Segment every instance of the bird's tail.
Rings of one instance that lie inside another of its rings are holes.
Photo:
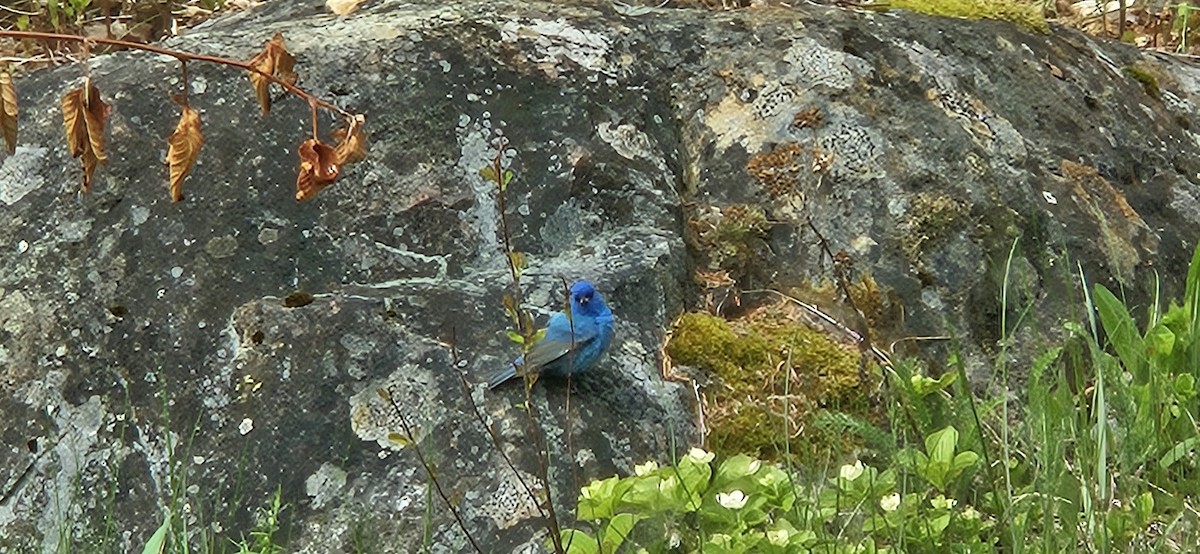
[[[506,369],[496,373],[489,379],[488,386],[489,389],[493,389],[503,383],[516,376],[517,372],[516,364],[510,363]]]

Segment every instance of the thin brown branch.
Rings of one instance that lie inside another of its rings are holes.
[[[544,518],[546,515],[537,496],[525,480],[503,448],[498,437],[485,420],[471,393],[471,386],[463,373],[457,372],[468,402],[477,420],[485,430],[498,454],[500,455],[507,467],[511,470],[526,493],[538,508]],[[451,333],[451,339],[448,345],[450,351],[453,367],[458,368],[460,359],[458,353],[456,342],[456,330],[452,328]]]
[[[181,79],[182,93],[181,102],[183,107],[189,107],[190,83],[187,62],[187,60],[180,60],[181,66]]]
[[[387,392],[385,396],[399,417],[401,426],[415,453],[419,462],[425,470],[436,491],[452,514],[461,529],[476,552],[480,554],[484,552],[476,542],[449,497],[442,488],[434,469],[424,456],[401,407],[398,404],[389,390],[379,389],[383,392]]]
[[[200,61],[233,67],[258,74],[283,88],[288,92],[326,109],[348,118],[353,118],[353,114],[335,105],[321,99],[299,87],[285,80],[251,66],[249,63],[222,57],[184,52],[147,44],[136,43],[117,39],[84,37],[75,35],[25,31],[10,31],[0,30],[0,38],[28,39],[42,41],[57,41],[80,42],[85,48],[91,43],[145,51],[168,56],[184,61]]]

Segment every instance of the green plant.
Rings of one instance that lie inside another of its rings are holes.
[[[238,554],[277,554],[284,551],[283,547],[275,542],[275,535],[280,527],[279,514],[287,507],[281,503],[281,488],[278,487],[267,506],[259,510],[254,529],[249,532],[250,537],[249,541],[245,537],[234,543]]]
[[[564,530],[562,540],[569,552],[586,554],[616,552],[623,548],[652,552],[838,552],[877,551],[938,552],[953,545],[963,551],[991,552],[985,531],[993,525],[980,512],[930,488],[920,489],[899,460],[883,472],[860,462],[839,467],[838,474],[813,487],[800,487],[797,477],[770,463],[739,454],[715,463],[715,455],[695,448],[673,465],[660,467],[652,461],[637,467],[634,475],[595,481],[581,490],[577,518],[591,524],[590,529]],[[968,453],[953,454],[954,430],[948,429],[928,437],[929,452],[917,453],[928,461],[918,469],[942,486],[969,479],[962,471],[974,463]],[[937,470],[946,458],[951,471]]]

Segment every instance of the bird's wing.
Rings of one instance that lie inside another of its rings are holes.
[[[570,341],[562,341],[544,338],[537,342],[524,357],[524,369],[527,371],[539,371],[545,366],[566,355],[571,351],[572,345]]]
[[[524,362],[526,370],[537,370],[568,354],[573,348],[577,351],[585,345],[595,339],[597,332],[597,327],[594,322],[587,321],[583,318],[578,318],[573,324],[562,312],[553,314],[547,327],[545,336],[533,345],[529,352],[525,355]]]

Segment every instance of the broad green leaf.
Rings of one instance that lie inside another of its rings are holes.
[[[1148,379],[1145,356],[1145,343],[1138,334],[1136,326],[1125,305],[1103,285],[1098,284],[1094,286],[1093,296],[1103,327],[1126,369],[1133,375],[1135,384],[1145,383]]]
[[[969,451],[958,453],[955,457],[951,468],[953,476],[955,476],[965,470],[973,466],[978,462],[979,456],[975,452]]]
[[[1173,352],[1176,341],[1176,336],[1173,331],[1160,321],[1147,332],[1144,341],[1149,355],[1157,361],[1159,366],[1165,365],[1165,361],[1170,357]]]
[[[1167,469],[1172,465],[1192,452],[1200,441],[1200,437],[1192,437],[1178,443],[1174,446],[1165,454],[1160,458],[1159,462],[1160,468]]]
[[[930,435],[926,438],[926,448],[930,459],[935,463],[939,463],[948,464],[953,461],[958,437],[958,432],[952,425],[945,428]]]
[[[155,531],[145,545],[142,554],[160,554],[164,552],[167,538],[170,527],[170,516],[165,516],[163,521],[159,528]]]
[[[756,473],[762,466],[762,462],[743,454],[739,454],[728,459],[720,465],[717,471],[716,482],[719,484],[731,482]]]
[[[946,513],[928,520],[927,524],[930,532],[934,538],[939,538],[948,526],[950,522],[950,514]]]
[[[506,333],[509,340],[517,344],[525,344],[525,338],[521,334],[514,330],[509,329]]]
[[[1195,386],[1195,378],[1192,374],[1184,373],[1177,376],[1173,386],[1175,394],[1184,398],[1185,399],[1189,399],[1196,393]]]
[[[603,552],[618,552],[618,549],[623,543],[637,522],[646,517],[641,515],[636,515],[632,513],[622,513],[617,515],[609,522],[604,531],[603,544]]]
[[[563,530],[561,536],[561,540],[565,549],[568,554],[598,554],[600,551],[600,545],[598,540],[587,533],[583,531],[574,529]]]
[[[1200,305],[1200,244],[1199,242],[1194,250],[1189,267],[1186,283],[1184,303],[1183,309],[1191,316],[1188,330],[1190,335],[1196,331],[1196,319]]]
[[[628,482],[622,483],[619,477],[614,476],[604,480],[596,480],[584,487],[581,491],[577,510],[579,519],[589,521],[597,521],[603,519],[611,519],[615,514],[615,507],[618,500],[630,486]]]

